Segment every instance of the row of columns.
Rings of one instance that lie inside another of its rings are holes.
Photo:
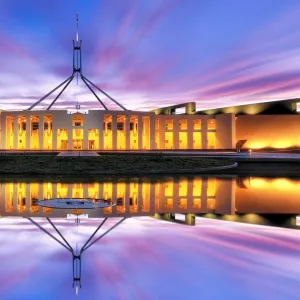
[[[143,129],[142,125],[143,117],[147,117],[149,121],[144,126],[149,127],[147,131],[148,137],[148,148],[155,149],[155,134],[159,134],[159,149],[165,149],[165,132],[172,132],[173,138],[173,142],[172,149],[180,149],[179,140],[179,132],[186,132],[187,138],[187,149],[194,149],[193,137],[193,133],[197,132],[201,133],[201,148],[206,150],[208,146],[207,135],[208,129],[207,122],[202,122],[201,126],[201,130],[194,130],[193,122],[194,118],[187,118],[187,130],[181,130],[177,119],[173,119],[173,130],[167,130],[163,124],[166,118],[160,118],[159,120],[161,124],[159,130],[155,132],[155,116],[153,115],[147,116],[137,115],[137,122],[138,126],[137,131],[137,149],[140,150],[144,148],[143,143]],[[73,129],[80,128],[84,130],[83,139],[83,149],[88,149],[88,129],[98,129],[99,135],[98,145],[100,150],[104,149],[104,129],[103,127],[104,115],[101,116],[99,121],[94,119],[90,121],[88,117],[84,119],[84,125],[81,127],[69,126],[65,125],[60,115],[57,117],[54,113],[52,124],[52,149],[56,150],[58,148],[57,141],[57,133],[58,129],[68,129],[68,150],[73,149]],[[44,114],[38,114],[39,120],[39,149],[48,149],[46,138],[44,141]],[[117,122],[118,114],[111,114],[112,126],[112,150],[118,150],[117,139]],[[124,123],[125,129],[125,149],[131,149],[130,140],[130,115],[124,115],[125,117]],[[26,144],[25,149],[30,149],[30,142],[31,124],[30,115],[26,115]],[[18,116],[14,116],[14,132],[18,133]],[[14,134],[13,148],[18,148],[18,134]],[[72,124],[71,119],[69,124]],[[73,115],[67,115],[71,117]]]
[[[143,199],[142,183],[138,183],[137,204],[137,211],[134,212],[134,214],[140,214],[153,215],[155,207],[155,202],[151,200],[155,199],[155,185],[151,183],[148,195]],[[16,183],[13,187],[13,212],[6,212],[6,202],[12,200],[8,198],[11,196],[6,194],[5,185],[0,186],[1,193],[0,196],[0,214],[4,216],[13,215],[22,215],[22,213],[18,212],[18,184]],[[30,214],[31,200],[30,184],[26,184],[25,199],[25,209],[23,214],[27,215]],[[130,213],[130,190],[129,185],[126,185],[125,194],[123,201],[124,213]],[[43,189],[43,184],[39,184],[38,195],[38,199],[41,200],[45,197]],[[113,187],[112,192],[111,199],[115,204],[117,201],[117,189]],[[102,214],[102,210],[89,210],[89,216],[97,216]],[[52,184],[52,198],[58,197],[57,188],[57,184]],[[112,216],[118,214],[119,216],[118,206],[113,206],[110,213],[105,213]],[[99,185],[98,196],[99,199],[103,199],[104,193],[103,185]],[[88,199],[88,185],[84,183],[83,188],[83,197]],[[62,210],[55,211],[55,216],[63,216],[67,213]],[[67,198],[72,198],[73,189],[68,186]],[[38,213],[33,215],[38,216],[43,216],[44,214],[42,208],[40,208]]]
[[[160,149],[165,149],[165,133],[168,132],[172,132],[173,134],[173,149],[179,149],[179,132],[187,132],[187,149],[193,149],[193,144],[194,146],[193,139],[194,141],[193,134],[195,132],[200,132],[201,134],[201,141],[202,149],[207,149],[208,147],[207,133],[208,129],[207,122],[202,122],[201,125],[201,130],[194,130],[194,125],[193,123],[194,119],[188,118],[187,121],[187,130],[182,130],[179,128],[179,124],[177,120],[173,122],[173,130],[166,130],[165,127],[160,124],[159,129],[160,138],[159,136]],[[213,132],[216,130],[210,130]]]
[[[154,215],[154,209],[158,212],[180,211],[179,202],[180,198],[184,198],[188,201],[186,207],[184,210],[188,212],[205,212],[207,207],[207,189],[208,183],[206,179],[203,179],[198,196],[193,196],[193,181],[187,181],[187,192],[185,196],[179,196],[179,182],[173,182],[173,191],[172,196],[165,196],[165,185],[161,183],[157,196],[155,190],[156,184],[153,183],[147,184],[147,188],[145,197],[143,200],[143,183],[138,183],[137,194],[137,200],[138,212],[152,212]],[[7,201],[11,201],[11,196],[7,194],[6,183],[0,187],[0,202],[2,208],[0,214],[5,214],[5,204]],[[227,206],[227,202],[230,201],[232,189],[228,189],[227,183],[225,182],[226,187],[222,191],[222,196],[220,199],[221,206]],[[26,212],[30,211],[31,198],[32,194],[29,182],[25,188],[25,195]],[[126,184],[124,191],[124,207],[126,212],[128,212],[130,204],[129,200],[130,196],[130,184]],[[18,185],[16,182],[13,186],[13,203],[14,213],[17,213],[17,207],[19,195],[18,194]],[[117,202],[117,197],[118,189],[117,185],[111,185],[111,198],[113,202]],[[44,184],[39,184],[38,189],[38,199],[44,199],[46,196],[44,188]],[[99,184],[98,187],[97,197],[103,200],[104,194],[104,188],[103,184]],[[59,196],[57,188],[58,188],[57,184],[52,184],[51,189],[51,196],[54,198]],[[85,198],[89,197],[88,184],[83,184],[82,187],[83,197]],[[165,207],[166,198],[172,198],[173,207],[169,209]],[[194,207],[194,198],[201,199],[201,208],[200,210]],[[67,197],[72,198],[74,189],[72,185],[68,185]],[[223,194],[228,194],[229,198],[225,199],[225,203],[221,203],[221,198],[225,198]],[[155,199],[158,199],[158,203],[156,203],[156,208],[154,208],[155,202]],[[142,209],[144,203],[144,208],[148,209]],[[115,210],[115,207],[112,212]]]
[[[97,122],[97,126],[94,124],[90,124],[84,120],[84,126],[80,127],[72,127],[72,129],[83,129],[83,149],[88,149],[88,129],[98,129],[99,135],[99,142],[98,140],[100,150],[104,149],[104,130],[103,126],[104,120],[100,120],[100,122]],[[118,132],[117,127],[117,115],[112,115],[112,125],[111,129],[112,137],[112,147],[113,151],[118,149],[117,140],[117,136]],[[148,135],[150,149],[155,149],[155,130],[154,117],[149,115],[149,137]],[[143,149],[143,135],[142,120],[143,116],[137,115],[137,122],[138,126],[137,131],[137,149]],[[125,115],[125,119],[124,123],[125,129],[125,149],[131,149],[130,144],[130,115]],[[52,137],[52,148],[57,150],[57,131],[59,128],[57,124],[53,121],[52,130],[53,128]],[[73,147],[73,134],[72,130],[68,129],[68,150],[71,150]]]

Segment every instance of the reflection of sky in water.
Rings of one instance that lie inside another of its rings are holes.
[[[274,228],[203,219],[197,219],[197,225],[193,227],[161,221],[146,217],[128,219],[99,242],[85,252],[83,260],[82,288],[77,299],[193,299],[263,299],[299,299],[300,270],[299,249],[300,231]],[[19,218],[2,218],[0,222],[0,235],[1,239],[0,256],[1,261],[0,276],[0,300],[21,299],[75,299],[75,292],[72,288],[71,256],[69,252],[35,227],[29,221]],[[83,243],[93,231],[99,222],[93,220],[83,221],[77,229],[74,223],[60,220],[54,220],[72,245]],[[115,223],[117,219],[109,219],[103,229],[108,228]],[[47,224],[44,220],[39,220],[40,224]]]

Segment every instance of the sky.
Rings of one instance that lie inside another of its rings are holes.
[[[0,77],[0,109],[15,110],[22,110],[27,108],[71,75],[72,71],[72,42],[76,34],[76,12],[79,12],[79,37],[82,41],[83,67],[83,74],[128,109],[145,111],[159,107],[192,101],[197,102],[197,110],[276,100],[298,98],[300,93],[300,0],[139,0],[42,0],[0,0],[0,56],[1,60]],[[77,102],[85,109],[103,109],[81,80],[78,84],[74,80],[52,109],[72,109]],[[45,109],[57,95],[58,91],[38,105],[35,109]],[[105,96],[98,94],[109,109],[117,109],[116,105]]]
[[[72,287],[72,263],[71,254],[64,248],[24,218],[0,218],[0,234],[2,242],[0,249],[1,266],[0,271],[0,296],[1,300],[38,299],[48,300],[75,299],[93,300],[98,299],[113,300],[208,299],[221,300],[225,299],[262,300],[268,299],[281,300],[299,300],[300,269],[299,252],[299,230],[286,229],[197,218],[195,226],[190,226],[161,221],[148,217],[131,218],[126,220],[107,235],[84,252],[82,258],[82,286],[77,298]],[[79,250],[102,220],[83,220],[78,227],[71,220],[51,219],[73,247],[77,244]],[[120,219],[110,218],[101,230],[97,233],[97,237]],[[34,219],[42,226],[58,237],[45,219]]]

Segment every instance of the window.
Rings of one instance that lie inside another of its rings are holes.
[[[44,122],[44,130],[48,130],[49,128],[52,129],[52,122]]]
[[[117,130],[123,131],[124,127],[124,123],[118,122],[117,125]]]
[[[79,113],[75,113],[72,118],[72,122],[73,126],[83,126],[83,114]]]
[[[32,122],[32,130],[38,130],[39,128],[39,123],[37,122]]]
[[[165,122],[165,126],[166,130],[173,130],[173,120],[166,120]]]
[[[195,119],[197,120],[193,120],[193,129],[196,130],[201,130],[201,120],[199,119]]]
[[[216,128],[216,124],[215,119],[209,119],[207,122],[208,131],[209,130],[215,130]]]
[[[179,122],[179,129],[182,130],[187,130],[187,119],[181,119],[183,120],[179,120],[178,124]]]

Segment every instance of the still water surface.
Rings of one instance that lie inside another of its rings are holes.
[[[125,216],[152,216],[156,213],[188,213],[203,214],[212,213],[224,215],[243,214],[300,214],[300,179],[251,177],[243,178],[235,176],[231,177],[215,177],[196,176],[192,177],[181,177],[177,178],[169,177],[152,179],[146,178],[125,178],[102,179],[88,183],[53,182],[49,181],[45,182],[9,182],[0,184],[0,215],[5,216],[40,216],[63,217],[71,213],[84,213],[93,218]],[[50,199],[51,198],[86,198],[112,200],[117,206],[98,210],[87,210],[83,211],[61,210],[40,207],[34,204],[36,200]]]
[[[24,181],[1,183],[0,188],[0,237],[1,242],[0,253],[0,300],[31,299],[109,299],[113,300],[124,299],[150,300],[171,299],[230,299],[259,300],[267,299],[286,300],[299,299],[300,271],[300,230],[244,224],[200,218],[208,214],[220,214],[226,216],[264,214],[296,215],[300,213],[300,179],[279,178],[194,176],[177,178],[169,177],[151,179],[125,178],[101,179],[92,182],[66,181]],[[93,233],[103,217],[109,217],[100,233],[112,227],[122,217],[130,217],[83,253],[81,280],[82,286],[77,297],[72,286],[72,257],[69,252],[23,216],[32,218],[52,234],[56,233],[44,217],[50,217],[70,244],[81,247]],[[43,208],[35,205],[35,201],[54,197],[110,199],[117,205],[110,208],[80,211]],[[173,214],[179,218],[191,214],[196,215],[195,226],[188,226],[151,218]],[[69,214],[87,214],[88,218],[81,220],[80,224],[75,224],[74,220],[65,218]]]

